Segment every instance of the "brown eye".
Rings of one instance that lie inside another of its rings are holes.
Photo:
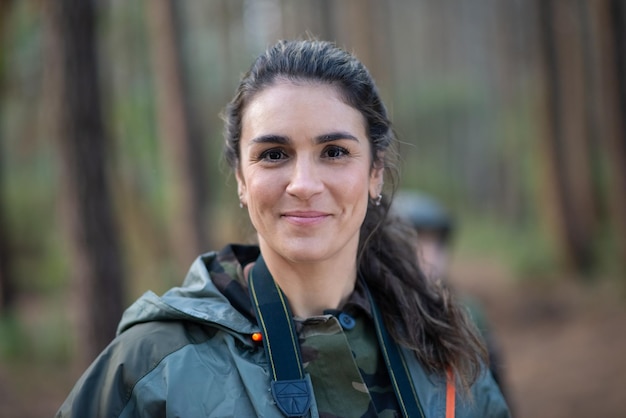
[[[271,149],[265,151],[260,155],[261,159],[273,161],[279,160],[286,156],[286,155],[282,150],[278,149]]]
[[[349,154],[349,153],[345,148],[337,146],[332,146],[325,149],[325,156],[332,159],[340,158],[345,156]]]

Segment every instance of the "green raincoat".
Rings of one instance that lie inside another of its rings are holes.
[[[282,417],[270,391],[269,365],[262,345],[253,341],[250,336],[259,330],[248,298],[242,266],[256,259],[259,247],[231,245],[219,252],[206,253],[194,262],[182,286],[170,290],[160,297],[151,292],[146,293],[127,309],[120,323],[117,336],[84,373],[58,412],[56,417]],[[399,410],[377,342],[367,300],[358,287],[341,311],[330,311],[318,317],[295,320],[305,369],[315,394],[310,410],[310,417],[397,417]],[[457,395],[455,417],[508,417],[509,413],[503,398],[489,371],[485,372],[472,388],[472,401]],[[403,351],[426,418],[445,418],[445,378],[427,374],[411,352]],[[352,320],[349,327],[345,326],[345,315]]]

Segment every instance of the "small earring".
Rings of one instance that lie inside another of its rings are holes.
[[[243,209],[244,206],[242,202],[240,201],[239,200],[239,205],[240,209]]]
[[[374,200],[374,205],[376,206],[380,206],[382,199],[382,194],[378,194],[378,195],[375,201]]]

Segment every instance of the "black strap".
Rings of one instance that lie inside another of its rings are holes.
[[[249,275],[249,291],[263,335],[263,344],[270,363],[272,374],[271,390],[274,398],[284,415],[288,417],[299,417],[307,414],[314,394],[304,374],[299,344],[293,323],[291,310],[285,296],[273,279],[262,257],[259,256]],[[397,345],[387,331],[379,311],[367,287],[363,281],[372,309],[378,340],[393,387],[404,417],[425,417],[409,372],[408,367]]]
[[[263,335],[263,344],[270,363],[272,374],[271,390],[275,401],[285,416],[290,417],[301,417],[308,413],[313,395],[312,390],[307,380],[303,369],[299,343],[292,320],[292,314],[285,296],[274,281],[262,257],[259,256],[249,275],[248,281],[250,294]]]
[[[396,396],[404,417],[419,417],[426,418],[422,408],[405,360],[400,351],[399,347],[389,334],[386,328],[381,314],[371,294],[363,279],[362,283],[366,290],[370,303],[375,324],[376,332],[383,356]]]

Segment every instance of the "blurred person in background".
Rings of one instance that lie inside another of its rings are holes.
[[[452,246],[452,242],[457,228],[452,215],[440,202],[433,197],[421,192],[405,190],[399,190],[394,197],[392,208],[393,213],[409,224],[417,233],[415,249],[421,268],[427,278],[433,281],[448,281]],[[468,309],[471,317],[485,341],[488,350],[490,369],[494,378],[506,396],[500,352],[488,322],[487,317],[479,301],[467,295],[460,295],[461,301]]]
[[[148,291],[124,313],[117,336],[82,376],[58,412],[58,417],[295,417],[444,417],[509,417],[508,409],[497,384],[486,368],[486,351],[481,338],[462,307],[456,304],[446,289],[425,278],[412,254],[409,227],[387,216],[390,203],[383,189],[383,179],[393,184],[393,161],[396,138],[376,87],[367,69],[352,55],[330,43],[318,41],[281,41],[259,56],[243,79],[225,112],[225,157],[237,179],[240,207],[246,209],[257,234],[258,245],[229,245],[220,251],[203,254],[193,264],[184,283],[160,296]]]

